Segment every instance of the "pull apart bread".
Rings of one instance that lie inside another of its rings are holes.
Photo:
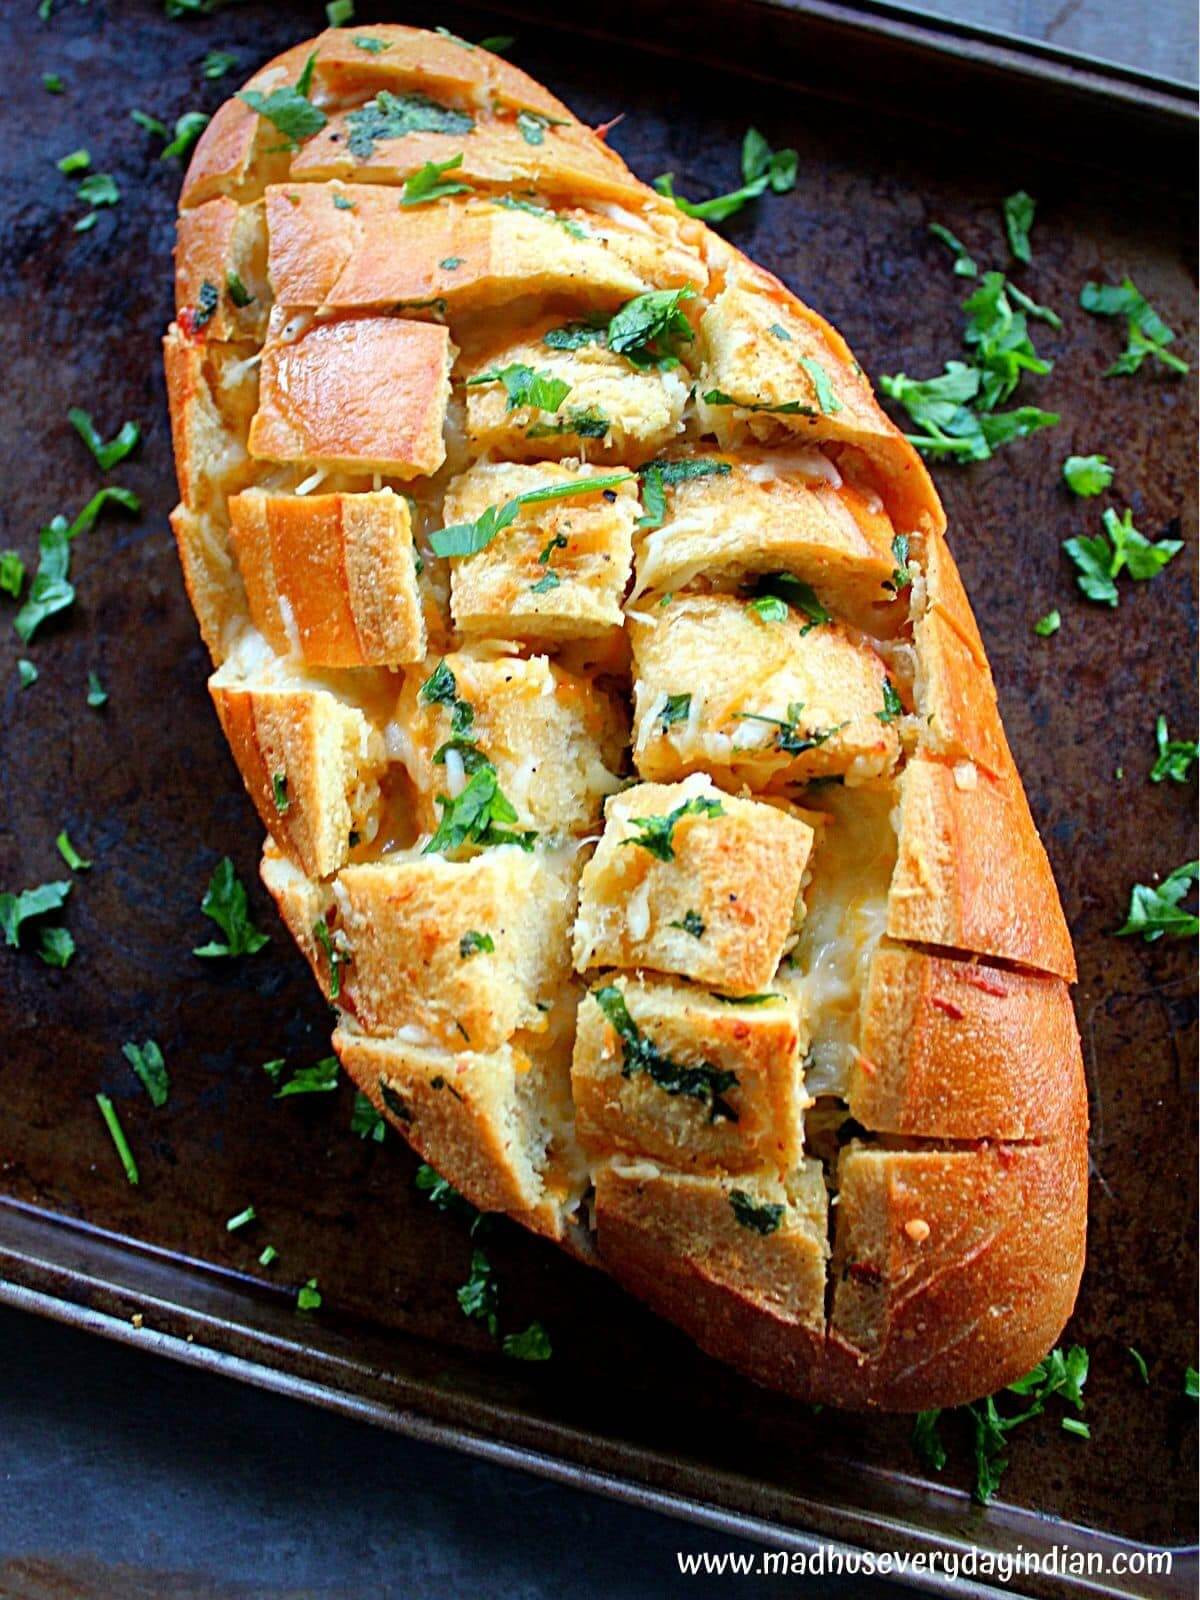
[[[1070,1313],[1084,1260],[1087,1099],[1068,986],[1076,971],[1056,888],[1002,727],[987,655],[944,536],[944,514],[923,463],[886,417],[841,336],[771,276],[644,184],[553,96],[503,59],[444,35],[386,25],[328,32],[269,63],[213,119],[195,150],[180,202],[176,320],[164,340],[181,502],[172,519],[189,592],[216,669],[210,693],[267,837],[261,874],[337,1015],[334,1045],[346,1071],[418,1153],[481,1209],[502,1211],[599,1265],[713,1353],[764,1384],[837,1406],[906,1409],[960,1403],[1016,1378],[1042,1357]],[[293,139],[270,119],[273,95],[309,104]]]

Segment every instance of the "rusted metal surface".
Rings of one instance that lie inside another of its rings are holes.
[[[52,30],[6,12],[0,38],[23,67],[7,85],[13,126],[0,202],[2,545],[34,561],[38,525],[81,506],[102,478],[65,419],[72,403],[92,411],[106,437],[128,416],[144,424],[144,445],[109,476],[142,496],[142,515],[109,514],[75,546],[76,605],[23,648],[7,624],[0,633],[0,888],[66,877],[53,840],[63,826],[95,867],[77,878],[65,918],[80,952],[65,974],[3,951],[5,1055],[0,1083],[0,1275],[54,1315],[127,1316],[141,1308],[164,1346],[212,1362],[400,1426],[418,1426],[563,1472],[617,1474],[616,1491],[708,1503],[732,1527],[743,1517],[903,1548],[971,1537],[1000,1547],[1056,1540],[1059,1518],[1096,1537],[1175,1545],[1195,1540],[1195,1407],[1182,1399],[1182,1368],[1196,1356],[1194,950],[1113,939],[1133,881],[1150,881],[1191,856],[1195,788],[1147,782],[1157,712],[1182,736],[1195,729],[1194,385],[1155,372],[1104,380],[1122,333],[1077,309],[1082,282],[1131,275],[1195,356],[1192,198],[1153,160],[1133,183],[1013,146],[990,113],[953,134],[860,106],[526,26],[513,56],[593,122],[626,112],[611,141],[644,177],[674,169],[681,192],[699,196],[733,187],[746,123],[800,152],[799,185],[726,224],[727,233],[836,323],[869,371],[929,375],[957,354],[963,286],[925,224],[947,223],[983,264],[1005,265],[998,201],[1021,185],[1039,197],[1034,262],[1016,281],[1065,316],[1063,332],[1034,331],[1055,372],[1026,384],[1030,400],[1062,413],[1062,424],[969,469],[938,469],[955,548],[991,655],[1010,737],[1057,874],[1080,957],[1078,1008],[1091,1090],[1093,1171],[1088,1274],[1068,1337],[1091,1348],[1090,1445],[1039,1423],[1020,1434],[998,1508],[969,1507],[966,1437],[953,1422],[947,1486],[927,1490],[908,1448],[906,1421],[812,1414],[737,1380],[586,1269],[505,1224],[491,1246],[510,1327],[541,1317],[558,1353],[544,1369],[506,1363],[454,1303],[471,1248],[460,1228],[413,1192],[411,1155],[350,1135],[350,1089],[276,1103],[259,1063],[283,1055],[296,1066],[326,1053],[330,1017],[255,879],[260,835],[204,691],[207,670],[165,522],[175,489],[157,341],[171,309],[170,258],[178,171],[125,113],[213,109],[237,82],[204,83],[198,63],[208,48],[234,49],[242,74],[316,25],[302,9],[250,3],[190,25],[144,5],[66,7]],[[1183,536],[1188,548],[1152,584],[1124,584],[1116,613],[1078,595],[1059,541],[1097,528],[1107,503],[1130,505],[1143,532]],[[197,906],[213,864],[230,853],[273,940],[264,953],[225,966],[189,954],[211,931]],[[123,195],[88,234],[71,231],[83,209],[53,159],[84,143]],[[124,1039],[159,1040],[172,1072],[170,1104],[154,1111],[119,1054]],[[1095,450],[1116,465],[1112,497],[1077,502],[1060,483],[1062,458]],[[98,1088],[114,1097],[143,1174],[137,1191],[126,1184],[93,1102]],[[1136,151],[1141,114],[1080,102],[1111,144],[1117,117]],[[295,1285],[317,1275],[326,1302],[315,1319],[292,1310]],[[889,44],[859,42],[862,81],[883,80]],[[471,38],[497,23],[447,6],[444,22]],[[1008,81],[1015,130],[1040,90]],[[85,701],[87,670],[98,670],[111,698],[99,712]],[[1031,623],[1057,604],[1063,630],[1042,641]],[[251,1202],[260,1221],[232,1235],[224,1221]],[[1139,1387],[1128,1345],[1147,1356],[1153,1386]],[[33,658],[41,678],[20,691],[14,662]],[[40,72],[61,72],[69,92],[46,95]],[[840,95],[853,78],[841,56],[829,76]],[[723,5],[732,53],[742,11]],[[786,18],[798,55],[810,22]],[[255,1265],[266,1242],[280,1252],[270,1272]]]

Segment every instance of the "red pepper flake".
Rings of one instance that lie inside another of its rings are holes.
[[[192,342],[203,342],[205,338],[203,330],[206,319],[202,321],[198,320],[198,314],[194,307],[185,307],[177,315],[177,323],[185,338]]]
[[[981,975],[974,968],[960,974],[960,980],[986,994],[999,998],[1008,998],[1009,991],[1001,985]]]
[[[598,138],[602,140],[606,140],[608,133],[625,118],[625,113],[620,113],[606,122],[596,126],[593,131]]]
[[[863,1262],[850,1262],[847,1267],[846,1271],[849,1278],[855,1281],[871,1287],[877,1287],[883,1282],[883,1276],[880,1269],[869,1263]]]
[[[961,1020],[964,1015],[962,1009],[950,1000],[937,996],[931,996],[930,1004],[954,1020]]]

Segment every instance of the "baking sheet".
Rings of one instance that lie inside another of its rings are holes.
[[[800,153],[799,184],[725,224],[725,231],[838,325],[869,372],[932,373],[957,352],[963,286],[925,224],[946,222],[986,264],[1004,265],[999,199],[1022,185],[1039,197],[1034,262],[1017,281],[1065,315],[1064,331],[1034,335],[1057,368],[1028,398],[1062,412],[1062,424],[967,470],[938,469],[954,546],[988,645],[1009,733],[1057,874],[1080,958],[1079,1008],[1094,1119],[1089,1271],[1068,1337],[1091,1348],[1087,1445],[1046,1422],[1021,1429],[999,1499],[987,1512],[969,1503],[968,1440],[955,1420],[945,1481],[929,1484],[909,1451],[907,1420],[818,1414],[765,1394],[704,1357],[602,1279],[503,1223],[491,1243],[507,1327],[542,1318],[557,1350],[545,1368],[506,1363],[455,1305],[471,1245],[412,1189],[413,1157],[350,1135],[350,1090],[276,1103],[259,1063],[281,1055],[298,1064],[327,1053],[328,1011],[255,881],[260,834],[204,692],[206,667],[165,523],[175,492],[157,340],[171,313],[170,254],[179,171],[126,116],[134,105],[170,121],[186,108],[214,109],[239,80],[204,83],[198,62],[211,47],[236,51],[242,73],[319,26],[319,9],[248,3],[194,22],[168,22],[157,4],[92,3],[39,26],[5,11],[0,38],[24,70],[12,76],[1,213],[1,542],[33,560],[38,525],[84,504],[101,477],[65,419],[73,403],[93,412],[107,437],[128,416],[143,422],[145,444],[110,477],[143,497],[141,517],[107,516],[75,549],[76,606],[23,649],[10,628],[0,633],[0,885],[16,888],[65,875],[53,841],[62,826],[96,866],[76,883],[66,917],[80,952],[65,974],[6,952],[0,1143],[0,1295],[339,1407],[781,1544],[820,1535],[886,1549],[1195,1543],[1195,1407],[1181,1395],[1183,1366],[1196,1361],[1194,950],[1113,940],[1130,888],[1192,856],[1195,789],[1147,783],[1157,711],[1182,735],[1195,729],[1194,386],[1152,373],[1104,381],[1121,333],[1077,310],[1081,283],[1131,274],[1195,357],[1194,201],[1187,107],[1168,91],[1060,61],[1017,72],[1014,53],[831,6],[780,7],[702,0],[685,32],[666,6],[613,7],[562,30],[449,5],[438,19],[467,38],[517,31],[513,57],[594,122],[626,112],[611,141],[643,177],[674,169],[681,192],[701,196],[733,187],[746,124]],[[1183,536],[1189,548],[1153,584],[1124,586],[1116,614],[1077,595],[1059,541],[1098,526],[1098,503],[1073,501],[1058,481],[1063,457],[1104,451],[1143,532]],[[272,945],[228,967],[189,955],[211,927],[196,909],[213,864],[232,854]],[[120,182],[123,200],[87,234],[71,231],[81,209],[53,160],[81,144]],[[155,1112],[120,1057],[121,1042],[155,1037],[173,1074],[170,1105]],[[113,1095],[143,1173],[139,1190],[126,1185],[93,1102],[97,1088]],[[326,1303],[315,1318],[293,1310],[295,1285],[317,1275]],[[1043,642],[1030,624],[1057,604],[1063,631]],[[224,1221],[252,1201],[261,1221],[231,1236]],[[102,712],[85,705],[90,668],[111,693]],[[1125,1346],[1148,1357],[1153,1386],[1139,1388]],[[1112,1593],[1162,1592],[1162,1580],[1119,1579]],[[35,659],[40,681],[18,690],[17,656]],[[69,93],[47,96],[40,72],[61,72]],[[1042,1577],[1027,1592],[1068,1592],[1069,1581]],[[1172,1587],[1194,1589],[1194,1567],[1178,1562]],[[270,1273],[254,1265],[265,1242],[280,1252]],[[389,6],[390,21],[430,18]]]

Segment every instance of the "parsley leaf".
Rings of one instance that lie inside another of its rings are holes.
[[[695,938],[699,939],[703,937],[706,925],[703,920],[695,910],[689,908],[681,920],[669,923],[670,927],[686,932]]]
[[[311,1066],[299,1068],[272,1096],[276,1099],[306,1094],[331,1092],[338,1087],[339,1063],[335,1054],[321,1059]]]
[[[755,592],[760,597],[775,597],[802,612],[808,620],[802,636],[813,627],[832,622],[831,615],[822,604],[809,584],[789,572],[766,573],[756,581]],[[771,620],[778,620],[772,615]]]
[[[233,53],[216,50],[209,50],[205,55],[201,63],[201,72],[204,79],[212,81],[221,78],[236,65],[237,57]]]
[[[225,1226],[227,1232],[236,1232],[257,1220],[257,1214],[253,1204],[249,1204],[243,1210],[227,1219]]]
[[[25,576],[25,566],[18,553],[12,550],[0,551],[0,590],[8,594],[15,599],[19,599]]]
[[[329,987],[329,999],[336,1000],[341,994],[341,968],[350,962],[350,956],[334,944],[326,919],[322,917],[317,919],[313,926],[313,936],[327,958],[330,976]]]
[[[1077,496],[1090,497],[1100,493],[1111,485],[1114,473],[1105,456],[1097,454],[1088,456],[1070,456],[1063,462],[1062,475],[1067,485]]]
[[[120,190],[110,174],[100,173],[93,173],[84,178],[78,186],[76,193],[78,198],[91,206],[115,206],[120,200]]]
[[[789,614],[787,605],[778,595],[766,594],[749,601],[749,608],[763,621],[769,623],[781,623],[786,621]]]
[[[238,877],[230,858],[224,857],[214,871],[200,906],[202,913],[215,922],[225,935],[225,942],[212,941],[193,950],[193,954],[202,957],[235,957],[256,952],[269,942],[269,936],[256,929],[250,919],[246,891]]]
[[[501,1348],[504,1355],[517,1360],[538,1362],[549,1360],[553,1354],[549,1338],[541,1321],[534,1320],[521,1333],[506,1335],[502,1341]]]
[[[1094,537],[1080,536],[1063,542],[1063,549],[1077,568],[1077,585],[1088,598],[1115,608],[1120,603],[1115,579],[1125,569],[1135,581],[1147,581],[1157,575],[1172,557],[1182,549],[1182,541],[1166,539],[1153,542],[1145,538],[1132,524],[1132,513],[1128,508],[1120,518],[1113,508],[1104,511],[1102,520],[1105,532]]]
[[[495,948],[494,941],[491,935],[474,930],[469,930],[460,937],[459,944],[460,958],[465,960],[478,953],[493,953]]]
[[[140,428],[135,422],[126,421],[115,436],[106,444],[102,439],[89,414],[78,407],[71,407],[67,414],[69,420],[91,452],[102,471],[107,472],[126,458],[135,447],[140,439]]]
[[[210,120],[209,114],[194,110],[183,113],[175,122],[173,138],[169,141],[159,157],[163,161],[186,155],[195,144]]]
[[[1034,632],[1040,637],[1049,637],[1056,633],[1061,628],[1061,613],[1056,609],[1052,609],[1034,623]]]
[[[390,43],[373,36],[355,36],[352,42],[359,49],[370,54],[380,54],[392,48]]]
[[[718,1068],[709,1061],[695,1066],[679,1063],[662,1053],[654,1041],[642,1033],[631,1017],[621,991],[611,984],[592,991],[592,997],[621,1040],[623,1052],[622,1076],[627,1079],[642,1071],[668,1095],[679,1095],[699,1101],[708,1109],[710,1123],[721,1117],[732,1122],[738,1122],[737,1112],[723,1097],[726,1091],[740,1083],[736,1073]]]
[[[945,226],[936,222],[928,224],[928,232],[945,244],[955,256],[953,270],[956,275],[964,277],[976,277],[978,273],[978,266],[961,241]]]
[[[674,173],[664,173],[654,180],[654,188],[674,203],[679,210],[688,216],[711,222],[720,222],[742,210],[747,203],[763,194],[769,186],[775,193],[785,193],[794,188],[798,166],[797,152],[791,148],[774,153],[759,131],[751,127],[744,136],[741,161],[743,185],[729,193],[700,202],[692,202],[674,192]]]
[[[523,506],[548,502],[586,493],[604,493],[631,479],[633,475],[626,471],[613,474],[579,477],[567,482],[549,484],[521,494],[499,506],[489,506],[475,522],[452,525],[436,531],[429,537],[434,554],[445,557],[472,555],[487,547],[497,535],[512,524]]]
[[[160,1047],[154,1039],[149,1039],[139,1046],[135,1041],[127,1041],[122,1046],[122,1052],[145,1089],[154,1107],[159,1108],[166,1104],[169,1097],[170,1085],[169,1076]]]
[[[472,1235],[478,1232],[484,1220],[483,1215],[443,1177],[430,1165],[423,1163],[418,1167],[414,1180],[415,1186],[436,1209],[448,1214],[460,1216],[470,1222]]]
[[[654,529],[661,526],[666,514],[665,489],[681,483],[708,476],[729,474],[732,469],[730,463],[702,458],[686,458],[679,460],[656,460],[639,469],[642,489],[643,516],[634,524],[639,528]]]
[[[65,89],[64,79],[58,73],[42,73],[41,80],[43,87],[48,93],[57,94],[62,94]]]
[[[385,1140],[387,1123],[368,1097],[360,1091],[355,1091],[350,1128],[361,1139],[381,1143]]]
[[[1169,740],[1167,718],[1161,714],[1157,717],[1155,733],[1158,755],[1150,772],[1150,781],[1158,783],[1168,778],[1175,782],[1186,783],[1192,766],[1200,759],[1200,746],[1193,740]]]
[[[351,154],[361,161],[373,156],[376,141],[395,139],[417,132],[430,132],[446,134],[469,134],[475,127],[474,119],[467,113],[447,107],[420,93],[397,95],[382,89],[375,97],[360,108],[347,114],[347,122],[350,129],[348,145]],[[360,49],[367,47],[356,39]]]
[[[139,109],[132,109],[129,117],[144,131],[165,141],[169,139],[170,135],[168,129],[161,120]]]
[[[786,720],[767,715],[747,712],[734,713],[736,720],[748,720],[772,726],[778,730],[774,740],[774,748],[784,754],[799,755],[824,744],[846,726],[845,722],[822,729],[816,729],[809,733],[801,733],[800,720],[804,708],[803,702],[789,702]],[[890,708],[885,691],[885,712]],[[884,713],[876,713],[881,721],[885,720]]]
[[[399,205],[406,208],[427,203],[459,193],[470,192],[471,185],[452,180],[444,182],[440,181],[446,172],[460,168],[464,157],[461,152],[444,162],[427,162],[414,174],[405,181]]]
[[[730,1205],[737,1223],[742,1227],[765,1236],[775,1233],[781,1225],[786,1210],[783,1204],[757,1202],[744,1190],[734,1189],[729,1192]]]
[[[1121,316],[1126,319],[1127,347],[1104,376],[1131,375],[1137,372],[1147,357],[1151,356],[1177,374],[1187,374],[1189,365],[1166,348],[1176,336],[1137,289],[1132,280],[1126,276],[1120,285],[1106,285],[1089,281],[1080,293],[1080,306],[1092,315]]]
[[[993,1497],[1008,1466],[1008,1435],[1017,1427],[1042,1414],[1049,1399],[1056,1395],[1080,1411],[1083,1406],[1082,1390],[1088,1374],[1088,1354],[1082,1347],[1073,1346],[1067,1352],[1057,1347],[1025,1377],[1008,1386],[1007,1392],[1027,1397],[1031,1403],[1016,1415],[1004,1415],[998,1409],[995,1395],[964,1409],[973,1424],[973,1449],[976,1471],[974,1498],[984,1505]]]
[[[532,146],[539,146],[543,144],[546,130],[552,126],[566,125],[563,119],[552,118],[544,115],[526,110],[522,110],[517,114],[516,125],[526,143]]]
[[[1146,1361],[1139,1351],[1133,1347],[1126,1347],[1129,1355],[1134,1364],[1142,1384],[1146,1387],[1150,1387],[1150,1379]]]
[[[1119,936],[1139,934],[1149,943],[1165,935],[1175,938],[1192,938],[1200,934],[1200,917],[1183,909],[1181,903],[1200,876],[1200,861],[1191,861],[1175,869],[1157,887],[1139,884],[1132,888],[1126,923],[1115,932]]]
[[[73,845],[65,828],[56,837],[56,845],[62,857],[70,869],[74,871],[90,870],[92,863],[89,859],[81,857]]]
[[[612,428],[612,421],[595,406],[583,408],[571,408],[564,417],[553,423],[537,423],[526,430],[525,437],[531,439],[572,434],[580,438],[604,439]]]
[[[354,19],[355,7],[354,0],[328,0],[326,7],[327,19],[330,27],[343,27]]]
[[[798,358],[813,383],[819,408],[823,414],[830,415],[840,412],[843,408],[835,395],[828,375],[823,366],[814,359],[802,356]]]
[[[553,349],[573,351],[591,343],[607,346],[608,319],[601,315],[591,320],[582,320],[571,322],[557,328],[548,329],[542,336],[542,343]]]
[[[657,719],[664,730],[679,722],[686,722],[690,716],[692,700],[691,692],[666,695],[664,704],[658,715]]]
[[[73,937],[65,927],[50,926],[41,929],[38,955],[43,962],[51,967],[66,968],[76,949]]]
[[[88,672],[88,684],[87,703],[90,708],[101,709],[107,702],[109,697],[98,676],[93,670]]]
[[[885,677],[883,687],[883,709],[875,714],[878,720],[884,725],[888,725],[904,714],[904,708],[901,699],[890,678]]]
[[[51,616],[69,607],[74,601],[75,591],[68,579],[70,564],[70,534],[62,517],[57,517],[39,533],[40,554],[38,570],[30,586],[26,600],[18,612],[14,622],[15,631],[24,643],[28,643],[42,623]]]
[[[651,368],[669,370],[679,364],[678,345],[692,341],[694,337],[691,325],[680,307],[682,302],[695,297],[695,291],[689,284],[677,289],[650,291],[633,298],[620,307],[607,326],[607,346],[640,370]]]
[[[897,595],[912,585],[912,574],[909,567],[910,540],[908,535],[898,534],[893,537],[891,546],[892,554],[896,564],[890,579],[885,581],[884,587],[889,588]]]
[[[704,393],[702,397],[706,404],[722,407],[736,407],[749,412],[789,415],[802,415],[812,417],[817,414],[812,408],[797,400],[774,404],[749,401],[741,398],[736,398],[719,389],[713,389]]]
[[[20,658],[17,663],[19,682],[22,689],[30,687],[36,682],[39,676],[38,669],[29,659]]]
[[[1200,1372],[1195,1368],[1189,1366],[1185,1369],[1184,1384],[1184,1392],[1187,1397],[1194,1400],[1200,1398]]]
[[[482,1321],[487,1327],[492,1338],[496,1338],[498,1333],[498,1288],[489,1259],[481,1249],[475,1248],[472,1252],[468,1280],[456,1290],[458,1303],[464,1315],[470,1319]]]
[[[91,165],[90,151],[82,147],[64,155],[56,161],[56,167],[63,175],[68,176],[80,171],[86,171]]]
[[[468,386],[501,383],[506,391],[508,412],[524,407],[555,413],[570,392],[570,385],[547,371],[537,371],[523,363],[513,363],[501,368],[487,371],[467,380]]]
[[[1015,259],[1027,266],[1031,261],[1030,231],[1035,217],[1036,202],[1027,192],[1020,190],[1003,200],[1003,215],[1006,233],[1010,249]]]
[[[720,800],[701,796],[695,796],[676,807],[667,816],[632,816],[627,819],[630,825],[638,830],[638,836],[622,840],[622,845],[634,845],[645,849],[659,860],[666,862],[674,859],[673,838],[674,829],[680,820],[688,816],[713,817],[724,814]]]
[[[296,1306],[299,1311],[306,1312],[319,1309],[324,1301],[318,1287],[318,1281],[315,1277],[310,1279],[297,1291]]]
[[[436,797],[442,813],[437,829],[423,849],[423,854],[452,852],[469,843],[484,846],[515,844],[528,851],[532,849],[533,833],[515,831],[504,825],[518,821],[518,813],[500,790],[496,769],[486,761],[473,774],[459,795],[454,800],[442,794]]]
[[[266,95],[254,89],[240,91],[238,97],[260,116],[273,124],[285,138],[288,148],[295,149],[304,140],[313,136],[325,126],[327,119],[324,112],[313,104],[309,98],[316,56],[314,51],[308,58],[296,84],[277,89]]]

